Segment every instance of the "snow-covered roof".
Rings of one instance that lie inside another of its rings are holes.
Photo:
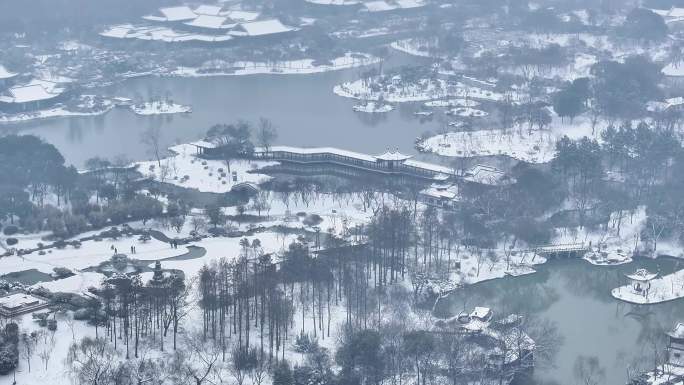
[[[256,20],[260,15],[260,13],[256,12],[245,11],[237,10],[230,10],[232,11],[222,12],[220,16],[225,16],[233,20],[243,22],[248,22]]]
[[[502,171],[494,167],[485,165],[478,164],[476,165],[466,172],[464,179],[471,182],[494,186],[501,185],[513,182],[513,180],[506,177],[506,174]]]
[[[395,0],[398,5],[400,9],[406,9],[422,7],[426,5],[424,1],[418,0]]]
[[[668,108],[670,107],[674,107],[679,106],[684,104],[684,97],[679,96],[679,97],[670,98],[665,100],[666,103]]]
[[[131,38],[152,41],[175,42],[186,42],[190,41],[209,42],[225,42],[234,38],[228,34],[220,35],[194,34],[192,33],[179,32],[166,27],[134,27],[133,25],[125,24],[110,27],[109,29],[99,34],[103,36],[117,38]]]
[[[42,303],[45,303],[45,301],[31,295],[22,293],[15,293],[0,298],[0,306],[9,310],[14,310],[26,306]]]
[[[125,25],[117,25],[109,27],[108,29],[100,33],[101,36],[116,38],[125,38],[129,32],[133,29],[133,26],[127,24]]]
[[[167,21],[181,21],[192,20],[198,16],[187,6],[178,6],[176,7],[171,7],[161,8],[159,10],[166,20]]]
[[[8,70],[2,65],[0,63],[0,79],[6,79],[11,78],[17,75],[17,73],[14,73]]]
[[[630,274],[627,274],[626,277],[632,280],[637,281],[643,282],[645,281],[649,281],[657,277],[658,273],[652,273],[645,269],[637,269],[634,273]]]
[[[224,16],[200,15],[198,17],[188,22],[185,22],[186,25],[200,28],[215,29],[225,29],[232,28],[237,24],[225,24],[228,18]]]
[[[449,174],[453,174],[454,170],[451,168],[439,165],[419,161],[412,159],[410,159],[406,161],[405,160],[404,165],[425,169],[432,171],[436,173]]]
[[[63,88],[57,87],[56,83],[40,80],[35,80],[30,83],[25,85],[12,87],[7,90],[7,96],[0,96],[0,101],[7,103],[23,103],[51,99],[57,97],[63,92]]]
[[[471,312],[470,317],[480,319],[484,319],[488,317],[491,313],[491,309],[486,307],[475,307],[473,311]]]
[[[210,148],[216,148],[217,146],[215,143],[203,140],[198,140],[200,141],[197,141],[189,143],[189,144],[197,147]]]
[[[211,15],[215,16],[219,15],[223,7],[219,6],[205,5],[199,5],[194,11],[195,14],[200,15]]]
[[[372,1],[364,3],[364,7],[367,11],[372,12],[390,11],[399,8],[396,6],[390,5],[389,3],[383,0],[375,0],[377,1]]]
[[[370,162],[374,162],[377,160],[373,156],[365,154],[329,147],[304,148],[284,146],[272,146],[270,149],[271,152],[276,152],[280,151],[301,154],[319,154],[328,153],[336,155],[364,160]],[[262,149],[256,148],[255,151],[263,151]]]
[[[376,0],[363,3],[365,9],[369,12],[379,12],[395,10],[400,9],[406,9],[422,7],[426,5],[424,1],[420,0],[395,0],[390,2],[383,0]]]
[[[684,323],[677,323],[672,331],[668,332],[667,334],[671,337],[679,339],[684,339]]]
[[[408,159],[412,157],[413,156],[403,154],[401,153],[397,150],[388,150],[383,153],[376,156],[374,157],[379,160],[390,161],[403,161]]]
[[[457,185],[437,185],[435,184],[421,191],[420,193],[427,196],[439,199],[453,200],[457,200],[459,196],[459,190]]]
[[[313,4],[326,5],[336,5],[343,6],[356,5],[360,3],[360,0],[305,0],[305,1]]]
[[[284,25],[277,19],[269,19],[267,20],[254,21],[240,24],[241,31],[234,31],[233,34],[239,36],[261,36],[289,32],[297,29]]]

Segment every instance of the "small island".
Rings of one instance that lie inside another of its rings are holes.
[[[182,113],[188,113],[192,112],[192,107],[185,105],[177,104],[167,99],[163,100],[151,101],[135,104],[130,107],[135,114],[144,116],[151,115],[171,114]]]

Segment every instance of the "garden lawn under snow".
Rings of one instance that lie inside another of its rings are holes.
[[[555,154],[555,135],[547,131],[530,131],[524,130],[510,130],[505,133],[499,130],[462,131],[436,135],[421,141],[417,145],[420,151],[432,152],[442,156],[457,157],[485,156],[494,155],[504,155],[531,163],[542,163],[549,162]]]
[[[634,291],[631,285],[626,285],[616,288],[611,291],[612,296],[623,301],[636,304],[652,304],[664,302],[684,297],[684,269],[674,273],[653,279],[650,283],[650,289],[646,295]]]
[[[132,258],[146,260],[153,260],[162,259],[186,253],[188,249],[180,245],[178,249],[173,249],[166,243],[154,239],[144,242],[139,241],[137,237],[123,237],[116,240],[106,239],[99,241],[84,241],[80,247],[67,246],[63,249],[53,248],[46,251],[44,255],[34,252],[30,254],[19,256],[14,255],[0,258],[0,275],[32,269],[48,274],[52,273],[55,267],[62,267],[67,268],[75,272],[92,266],[96,266],[110,259],[114,254],[113,246],[119,254],[125,254]],[[136,254],[130,254],[130,246],[135,246]]]
[[[333,232],[337,235],[341,235],[346,229],[350,229],[356,226],[369,223],[373,216],[374,210],[385,205],[391,207],[395,204],[400,204],[387,194],[377,193],[364,211],[361,197],[352,195],[343,197],[330,194],[320,194],[311,198],[306,202],[291,196],[286,201],[273,197],[274,193],[269,193],[271,201],[270,209],[262,212],[263,221],[251,224],[239,224],[240,229],[245,230],[256,225],[265,227],[274,226],[284,226],[290,228],[303,229],[314,232],[314,226],[325,232]],[[311,215],[318,215],[322,221],[313,226],[306,220]],[[259,215],[254,209],[248,207],[247,213],[254,215]],[[230,208],[227,214],[235,215],[234,209]]]
[[[145,161],[135,163],[142,174],[157,181],[187,188],[196,189],[201,192],[222,193],[228,192],[235,184],[244,183],[253,183],[258,184],[271,179],[267,175],[251,172],[263,167],[279,164],[277,162],[234,160],[230,162],[230,174],[225,162],[217,160],[206,160],[195,157],[196,150],[194,146],[187,144],[182,144],[169,148],[175,155],[161,160],[161,168],[157,161]],[[236,173],[237,180],[233,181],[232,172]]]
[[[382,59],[367,54],[347,52],[344,56],[333,59],[328,63],[318,63],[313,59],[304,59],[287,61],[267,62],[238,61],[236,62],[216,61],[207,62],[203,67],[180,67],[170,73],[171,76],[192,77],[219,76],[230,76],[264,74],[310,74],[341,70],[369,65],[381,62]]]
[[[252,236],[231,238],[225,237],[211,237],[202,239],[201,241],[192,243],[192,245],[204,248],[206,250],[206,254],[200,258],[180,260],[165,261],[161,263],[163,269],[175,269],[182,270],[188,278],[194,277],[204,265],[208,265],[221,259],[233,260],[237,259],[243,249],[239,242],[244,238],[248,239],[252,243],[255,238],[260,240],[262,254],[270,254],[285,250],[296,239],[296,235],[288,235],[272,232],[262,232]],[[249,249],[249,256],[253,257],[253,250]],[[148,267],[153,268],[154,262]]]
[[[501,249],[492,250],[495,256],[493,259],[487,256],[488,250],[481,250],[479,255],[468,250],[463,250],[457,259],[452,252],[452,261],[458,260],[461,264],[460,269],[451,270],[450,278],[450,284],[472,284],[493,279],[500,278],[508,275],[513,276],[518,276],[535,273],[533,266],[545,263],[547,259],[537,254],[519,252],[509,256],[507,261],[506,257]]]

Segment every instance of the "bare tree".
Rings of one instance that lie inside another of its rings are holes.
[[[161,161],[161,131],[159,126],[150,125],[141,135],[141,139],[142,143],[148,147],[148,152],[154,156],[157,160],[158,166],[161,170],[162,166]]]
[[[199,216],[193,216],[190,221],[190,223],[194,232],[199,232],[206,229],[207,223],[206,221],[203,217]]]
[[[22,339],[23,349],[21,353],[22,358],[26,360],[28,368],[29,374],[31,370],[31,359],[35,352],[36,347],[38,338],[38,334],[35,331],[30,333],[24,332],[21,337]]]
[[[55,345],[54,332],[52,331],[48,332],[44,331],[40,334],[39,338],[41,345],[38,351],[38,355],[43,362],[45,366],[45,370],[47,371],[50,358]]]
[[[258,124],[256,136],[257,136],[257,143],[267,152],[269,151],[272,144],[277,138],[277,130],[269,119],[261,117]]]
[[[80,343],[74,343],[70,346],[65,363],[69,374],[75,383],[88,384],[104,384],[114,375],[116,363],[117,352],[109,345],[105,339],[93,339],[86,337],[81,340]]]
[[[185,335],[183,341],[185,349],[180,349],[175,351],[172,364],[173,368],[173,372],[177,383],[201,385],[205,383],[220,383],[222,368],[220,364],[221,350],[217,344],[203,340],[201,333],[192,332]]]
[[[578,384],[585,385],[597,385],[605,383],[606,374],[604,368],[600,366],[600,363],[598,357],[592,356],[578,356],[575,361],[573,369],[573,372]]]

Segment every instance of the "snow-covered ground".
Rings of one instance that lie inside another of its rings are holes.
[[[645,293],[635,291],[630,284],[618,287],[611,291],[612,296],[623,301],[636,304],[652,304],[664,302],[684,297],[684,269],[674,273],[662,276],[654,279],[650,281],[650,289]]]
[[[255,75],[256,74],[309,74],[327,72],[359,67],[379,63],[382,59],[363,53],[348,52],[343,56],[334,59],[329,63],[318,63],[313,59],[304,59],[287,61],[265,62],[240,61],[234,62],[230,62],[215,60],[207,63],[200,67],[181,67],[169,73],[170,76],[191,77],[220,76]]]
[[[59,292],[64,293],[87,294],[89,287],[99,287],[104,279],[105,277],[103,274],[94,272],[78,272],[77,274],[70,277],[53,281],[36,283],[30,287],[34,289],[41,287],[55,293]]]
[[[321,194],[308,198],[305,202],[295,196],[280,199],[276,194],[264,192],[270,195],[266,198],[271,200],[270,208],[260,213],[265,219],[257,224],[265,227],[281,225],[289,228],[304,229],[313,232],[317,226],[322,232],[333,232],[337,235],[342,235],[345,230],[360,225],[369,223],[372,218],[374,211],[383,206],[391,207],[407,203],[387,194],[377,193],[369,200],[364,211],[362,198],[358,196],[341,196],[333,194]],[[315,214],[321,218],[321,222],[312,226],[304,218]],[[248,205],[246,213],[254,215],[259,213]],[[239,228],[244,229],[250,228],[250,224],[241,224]],[[228,209],[227,214],[235,215],[235,209]],[[298,217],[298,213],[304,213]]]
[[[155,115],[164,114],[187,113],[191,112],[192,108],[189,106],[174,103],[163,100],[155,101],[146,102],[139,104],[131,105],[130,107],[133,112],[138,115]]]
[[[459,107],[448,111],[446,115],[452,115],[462,117],[484,117],[489,114],[485,111],[469,107]]]
[[[6,114],[0,113],[0,123],[18,123],[44,119],[60,117],[79,116],[93,116],[102,115],[108,112],[115,107],[116,103],[112,100],[103,98],[100,100],[101,104],[96,104],[96,97],[92,95],[81,95],[77,100],[75,105],[71,108],[60,104],[53,107],[34,111],[10,114]]]
[[[396,41],[391,43],[390,47],[398,51],[403,52],[410,55],[421,57],[440,57],[430,52],[436,43],[435,39],[431,40],[421,39],[417,39],[405,39]]]
[[[357,112],[374,113],[383,113],[392,111],[394,108],[392,105],[373,102],[371,101],[366,103],[353,106],[353,110]]]
[[[196,151],[195,147],[189,144],[182,144],[169,148],[176,154],[161,160],[161,168],[156,160],[137,162],[138,170],[144,175],[160,182],[167,183],[182,187],[196,189],[202,192],[223,193],[230,191],[235,184],[248,182],[257,184],[267,181],[270,177],[263,174],[249,172],[263,167],[278,164],[275,162],[236,160],[230,161],[230,168],[224,161],[214,160],[206,160],[195,157]],[[234,171],[237,179],[234,181],[231,175]]]
[[[202,257],[193,259],[169,261],[165,261],[161,263],[163,269],[177,269],[183,271],[187,277],[194,277],[204,265],[209,265],[213,262],[217,262],[219,259],[224,258],[231,260],[239,258],[242,248],[239,242],[244,238],[210,237],[197,242],[192,243],[192,245],[202,247],[206,250],[206,254]],[[275,253],[286,249],[297,237],[293,235],[285,235],[273,232],[263,232],[252,236],[244,237],[252,243],[254,239],[258,239],[261,243],[261,251],[265,254]],[[155,266],[151,263],[150,268]]]
[[[528,162],[535,163],[544,163],[550,161],[555,154],[555,139],[552,133],[545,131],[540,131],[516,130],[511,129],[505,133],[499,130],[462,131],[436,135],[420,142],[416,145],[421,151],[432,152],[443,156],[456,157],[486,156],[493,155],[504,155]]]
[[[523,161],[533,163],[545,163],[551,161],[555,154],[555,145],[557,140],[566,135],[573,140],[586,136],[600,141],[600,134],[605,127],[605,123],[599,123],[592,132],[590,118],[584,115],[576,118],[571,122],[552,115],[552,123],[543,130],[531,129],[526,126],[518,126],[504,130],[499,129],[471,131],[459,131],[436,135],[419,141],[417,147],[420,151],[432,152],[439,155],[453,157],[476,156],[505,155]],[[461,124],[457,122],[452,125],[458,129]]]
[[[180,245],[178,249],[172,249],[168,244],[154,239],[142,243],[135,237],[123,237],[116,240],[106,239],[99,241],[86,241],[78,248],[68,246],[62,249],[54,248],[47,250],[43,256],[36,252],[27,255],[17,256],[16,255],[0,258],[0,275],[31,269],[35,269],[47,274],[52,273],[55,267],[62,267],[67,268],[75,272],[92,266],[96,266],[110,259],[114,254],[113,246],[119,254],[126,254],[135,259],[152,260],[162,259],[186,253],[188,249]],[[135,254],[130,253],[131,246],[135,246],[136,250]]]
[[[568,244],[581,243],[592,249],[583,258],[588,262],[595,265],[614,265],[632,262],[632,256],[639,252],[638,245],[638,240],[646,222],[646,212],[644,207],[640,207],[632,212],[627,211],[611,213],[607,228],[601,230],[589,231],[585,228],[565,228],[557,229],[556,234],[550,243],[557,244]],[[565,202],[568,209],[573,209],[573,202]]]
[[[452,261],[456,260],[460,261],[461,265],[460,269],[452,270],[449,279],[451,284],[472,284],[484,281],[503,277],[508,275],[513,276],[518,276],[535,273],[533,266],[545,263],[547,261],[544,257],[531,253],[518,252],[514,254],[509,252],[508,258],[502,248],[495,250],[482,250],[477,253],[467,250],[461,251],[457,258],[452,252]]]
[[[347,82],[334,86],[333,92],[338,95],[344,97],[362,100],[378,100],[382,97],[385,101],[393,103],[427,101],[435,99],[454,98],[479,99],[484,100],[497,101],[502,100],[503,96],[496,92],[459,83],[451,84],[442,79],[422,79],[415,83],[399,83],[387,86],[387,90],[376,90],[372,88],[374,80],[365,78],[351,82]]]

